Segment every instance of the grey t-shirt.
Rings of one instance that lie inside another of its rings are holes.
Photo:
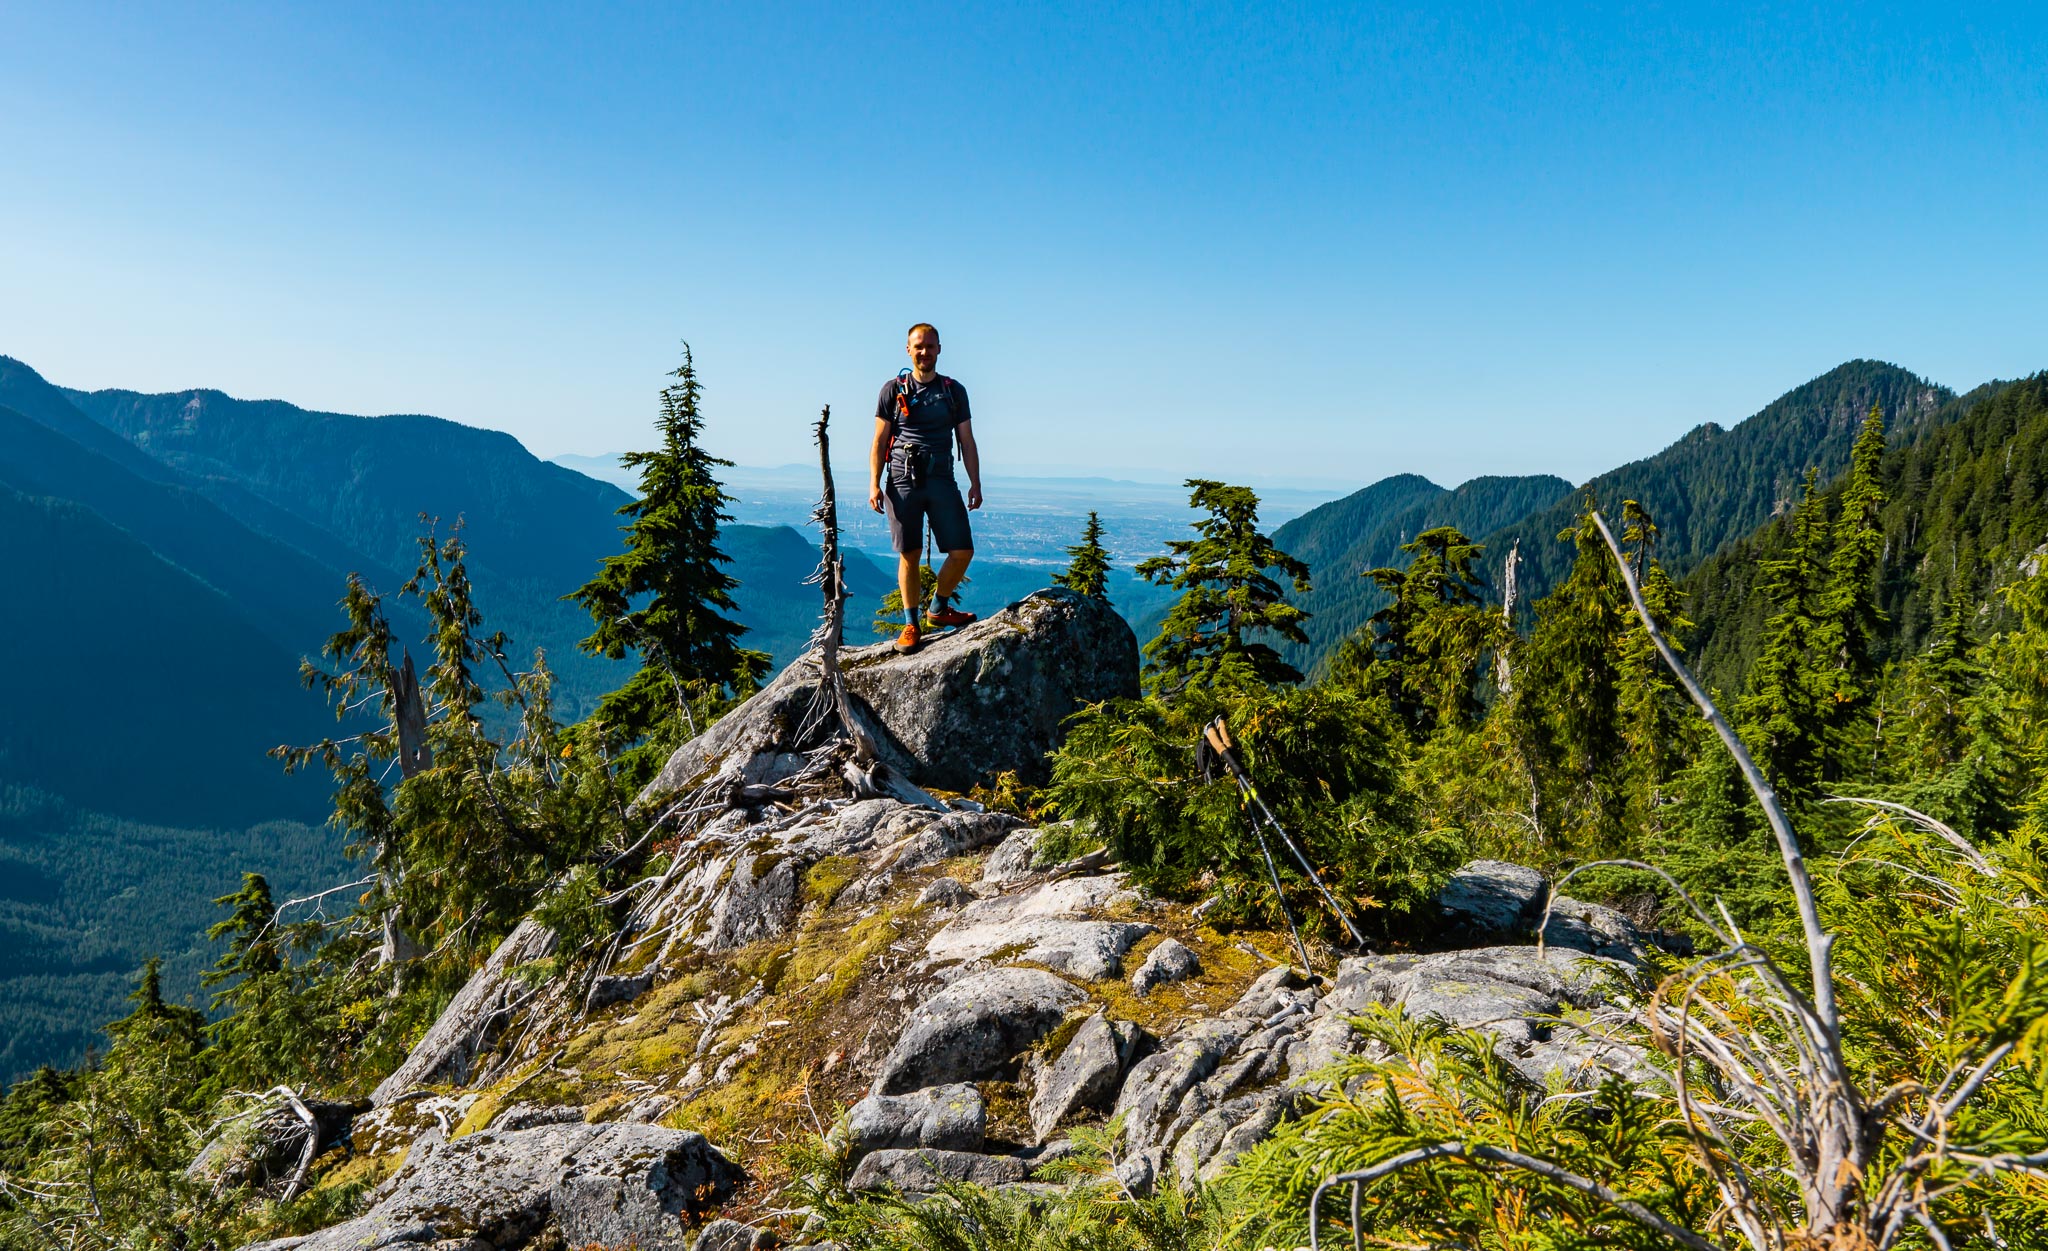
[[[900,375],[883,384],[878,401],[877,419],[897,423],[896,438],[905,443],[938,449],[950,455],[955,427],[972,419],[967,393],[959,382],[940,376],[930,383],[921,383],[908,375]],[[898,403],[899,387],[907,384],[909,392],[909,413],[907,421],[900,418]]]

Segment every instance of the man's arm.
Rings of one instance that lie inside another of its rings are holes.
[[[883,497],[881,481],[882,472],[888,452],[888,447],[892,426],[888,420],[878,417],[870,455],[870,477],[869,504],[872,511],[883,512]]]
[[[959,424],[956,428],[963,463],[969,479],[968,506],[970,510],[980,509],[983,499],[980,478],[978,449],[971,428],[971,420]]]

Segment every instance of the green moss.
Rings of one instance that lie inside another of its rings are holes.
[[[826,973],[829,977],[809,1001],[812,1013],[844,997],[871,965],[874,959],[905,931],[907,908],[886,908],[870,917],[861,919],[839,932],[828,926],[809,932],[792,954],[784,975],[793,987],[809,986]]]
[[[844,887],[860,876],[864,870],[864,864],[860,859],[848,856],[828,856],[814,863],[805,873],[802,885],[802,898],[807,902],[828,907]]]

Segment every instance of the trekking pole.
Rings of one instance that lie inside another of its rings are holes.
[[[1288,908],[1275,863],[1260,825],[1254,816],[1250,823],[1264,860],[1275,895],[1277,903],[1302,963],[1303,975],[1313,978],[1314,972],[1307,950]],[[1227,760],[1227,739],[1218,735],[1223,722],[1219,719],[1204,728],[1203,737],[1218,756]]]
[[[1265,803],[1234,754],[1234,746],[1223,718],[1219,716],[1204,731],[1216,753],[1236,782],[1247,810],[1256,805],[1256,813],[1252,818],[1255,829],[1260,818],[1269,824],[1306,873],[1328,907],[1344,927],[1359,948],[1366,949],[1367,943],[1309,861],[1302,849],[1280,823]]]

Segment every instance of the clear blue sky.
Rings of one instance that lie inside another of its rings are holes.
[[[513,432],[538,454],[610,452],[646,443],[657,391],[683,337],[696,346],[715,450],[750,465],[804,460],[806,422],[823,402],[861,422],[913,319],[940,324],[950,371],[972,388],[990,468],[1051,464],[1358,484],[1405,470],[1453,483],[1478,473],[1555,471],[1575,480],[1658,448],[1701,420],[1732,421],[1846,358],[1886,358],[1958,388],[2048,367],[2048,28],[2042,6],[1709,10],[1634,4],[1602,9],[960,5],[537,8],[25,5],[0,3],[0,347],[68,386],[207,387],[350,412],[424,411]]]

